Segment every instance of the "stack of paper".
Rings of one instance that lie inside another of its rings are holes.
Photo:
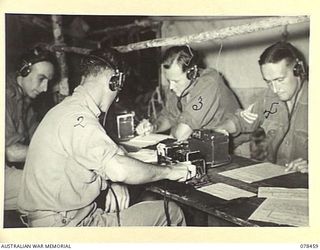
[[[308,226],[308,189],[298,188],[291,189],[289,188],[267,187],[260,187],[258,193],[258,197],[267,198],[256,210],[256,211],[248,218],[252,220],[270,222],[282,225],[303,226]]]
[[[256,196],[256,194],[251,192],[246,191],[233,186],[228,185],[223,183],[217,183],[215,184],[214,184],[202,187],[198,189],[197,190],[210,194],[214,196],[219,197],[226,200],[230,200],[242,197],[251,197]]]
[[[173,137],[169,135],[157,134],[147,134],[149,135],[145,135],[137,136],[130,140],[125,142],[121,142],[121,144],[137,147],[141,148],[156,144],[163,140],[170,138],[174,138]]]
[[[278,165],[266,162],[267,163],[261,163],[244,167],[239,168],[222,172],[220,174],[227,177],[235,179],[240,180],[247,183],[251,183],[279,176],[288,174],[293,172],[289,172],[285,171],[285,167],[283,166]]]

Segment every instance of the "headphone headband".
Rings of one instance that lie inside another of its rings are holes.
[[[31,66],[39,62],[46,61],[51,62],[53,65],[53,58],[49,51],[44,50],[40,47],[36,47],[32,49],[31,49],[22,55],[21,60],[21,62],[17,71],[17,74],[23,76],[21,77],[26,77],[31,71]]]
[[[85,59],[86,60],[88,61],[85,63],[89,63],[94,65],[97,61],[101,64],[108,68],[111,68],[114,72],[109,81],[107,84],[109,85],[109,89],[112,91],[121,91],[123,87],[125,79],[125,74],[114,64],[117,63],[115,56],[116,58],[116,52],[115,52],[111,50],[109,51],[108,51],[100,49],[99,50],[93,51],[82,61],[83,64]],[[112,62],[112,60],[115,60],[115,63]]]
[[[187,69],[186,75],[188,80],[194,80],[198,77],[200,76],[198,67],[195,63],[193,66]],[[189,45],[187,44],[184,46],[187,47],[188,51],[189,56],[190,54],[190,58],[187,64],[186,62],[185,65],[187,67],[189,67],[190,64],[194,57],[194,54],[193,54],[191,49]]]

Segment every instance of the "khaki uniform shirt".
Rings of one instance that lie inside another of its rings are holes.
[[[182,107],[182,112],[177,108],[178,97],[170,90],[167,91],[165,106],[160,115],[168,118],[172,126],[175,126],[180,123],[187,124],[192,129],[209,128],[207,129],[213,128],[221,122],[226,119],[226,114],[235,112],[240,107],[238,102],[231,90],[226,85],[220,74],[214,69],[209,68],[199,72],[201,76],[197,78],[196,81],[186,97],[183,97],[181,101]]]
[[[270,143],[269,147],[268,158],[269,161],[284,165],[298,158],[302,158],[308,161],[308,82],[305,82],[302,87],[299,93],[291,114],[289,112],[285,102],[283,102],[269,89],[267,89],[262,98],[255,102],[252,112],[258,114],[257,120],[252,124],[247,123],[244,119],[242,119],[238,111],[232,118],[237,127],[237,133],[242,132],[252,132],[259,126],[263,127]]]
[[[18,205],[21,211],[25,213],[37,211],[54,211],[59,212],[79,209],[90,205],[100,193],[101,190],[106,188],[106,181],[108,179],[108,161],[118,152],[119,148],[108,136],[100,124],[98,118],[100,111],[90,96],[82,86],[78,86],[75,90],[72,96],[67,98],[48,112],[41,122],[32,139],[29,148],[21,184],[22,188],[18,200]]]

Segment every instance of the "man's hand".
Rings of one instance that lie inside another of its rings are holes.
[[[138,135],[143,135],[150,134],[153,130],[153,125],[148,121],[150,120],[144,119],[138,124],[137,128],[136,126],[136,131]]]
[[[294,160],[288,164],[286,164],[287,169],[286,167],[285,171],[294,171],[304,173],[308,173],[308,165],[307,161],[301,158],[297,158],[299,159]]]
[[[251,124],[257,119],[258,115],[259,114],[252,113],[252,109],[254,104],[250,104],[248,108],[240,112],[240,116],[248,123]]]
[[[179,162],[172,166],[171,167],[171,171],[168,176],[169,179],[178,181],[183,182],[194,177],[196,174],[196,166],[191,164],[191,162]]]
[[[119,210],[121,211],[127,208],[128,208],[130,199],[129,193],[127,188],[126,185],[116,183],[112,183],[111,186],[111,187],[115,193],[116,196],[118,201],[119,206]],[[117,210],[115,198],[113,193],[111,189],[109,189],[109,190],[106,197],[105,207],[105,211],[110,212],[116,212]]]

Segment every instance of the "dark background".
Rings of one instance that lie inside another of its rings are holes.
[[[62,30],[66,46],[71,46],[92,49],[98,48],[98,43],[102,47],[114,47],[147,40],[155,39],[160,31],[160,25],[156,25],[145,27],[134,26],[135,23],[144,20],[149,20],[148,16],[102,16],[80,15],[62,15]],[[114,113],[126,111],[135,111],[137,121],[146,116],[148,102],[153,91],[158,83],[160,48],[152,48],[125,53],[125,58],[129,65],[129,74],[126,78],[126,85],[121,94],[119,103],[112,106],[108,115],[109,125],[113,126],[110,122],[110,120],[114,121]],[[8,73],[16,70],[16,66],[22,53],[29,48],[36,46],[41,43],[52,45],[54,41],[51,15],[11,14],[6,14],[5,18],[6,34],[6,72]],[[66,61],[68,70],[69,94],[71,94],[80,81],[79,64],[83,55],[72,53],[66,53]],[[35,100],[35,108],[39,113],[39,120],[55,104],[52,97],[52,93],[50,90],[42,94]],[[56,77],[51,85],[52,86],[59,81],[56,73]],[[104,29],[109,29],[109,32],[98,32]],[[127,29],[122,27],[128,25],[134,25]]]

